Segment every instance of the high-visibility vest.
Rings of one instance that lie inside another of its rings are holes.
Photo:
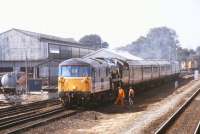
[[[121,87],[119,90],[119,96],[124,98],[125,97],[125,93],[123,89]]]

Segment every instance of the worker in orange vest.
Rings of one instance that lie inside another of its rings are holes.
[[[116,104],[124,105],[125,92],[123,88],[122,87],[118,87],[118,95],[116,100],[115,103]]]

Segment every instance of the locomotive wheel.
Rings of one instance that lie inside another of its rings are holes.
[[[62,105],[65,107],[70,107],[71,105],[71,100],[69,96],[64,97],[66,98],[62,98]]]

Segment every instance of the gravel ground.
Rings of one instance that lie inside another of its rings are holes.
[[[96,109],[95,111],[87,111],[61,120],[46,124],[46,125],[33,129],[24,133],[31,134],[43,134],[48,133],[53,134],[62,134],[71,133],[75,134],[92,133],[101,133],[105,134],[116,133],[153,133],[158,126],[168,117],[170,113],[174,111],[174,108],[181,104],[186,97],[198,87],[200,87],[200,81],[191,81],[185,85],[184,85],[177,89],[173,89],[174,84],[167,84],[161,87],[154,89],[149,90],[143,93],[136,96],[133,107],[126,105],[124,107],[116,105],[110,105]]]
[[[196,91],[196,89],[200,87],[200,81],[191,81],[191,82],[184,86],[180,88],[167,97],[161,101],[149,106],[149,110],[147,107],[147,111],[141,116],[133,121],[133,125],[129,128],[128,132],[126,130],[126,133],[147,133],[145,134],[153,133],[161,126],[163,122],[171,116],[186,100],[187,99]],[[144,120],[146,121],[141,121]]]
[[[198,123],[200,119],[200,105],[199,107],[200,101],[200,93],[191,103],[176,121],[173,125],[167,132],[169,134],[175,134],[173,133],[180,134],[192,134],[194,133]]]
[[[0,109],[3,108],[19,104],[26,104],[34,102],[39,101],[55,98],[57,97],[57,93],[53,93],[41,92],[43,93],[39,92],[34,92],[36,93],[31,93],[27,95],[26,94],[22,95],[8,95],[0,94]]]

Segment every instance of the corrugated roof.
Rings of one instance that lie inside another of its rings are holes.
[[[93,52],[83,57],[84,59],[93,58],[100,58],[111,59],[115,59],[119,61],[119,62],[121,61],[125,63],[127,62],[130,65],[147,65],[145,66],[154,65],[170,65],[170,62],[165,60],[159,60],[155,59],[149,60],[145,60],[139,57],[133,55],[125,51],[121,51],[106,49],[100,49],[100,50]]]
[[[93,59],[87,58],[89,59],[76,58],[73,58],[66,60],[59,64],[59,66],[72,65],[90,65],[94,67],[98,67],[109,66],[109,65],[106,61],[98,59]]]
[[[135,60],[144,60],[141,58],[131,54],[127,51],[117,50],[110,50],[110,52],[112,52],[121,56],[125,57],[126,59]]]
[[[84,58],[105,58],[116,59],[120,59],[124,61],[131,60],[142,60],[142,58],[140,58],[130,54],[131,53],[119,51],[107,49],[103,48],[105,49],[101,49],[97,51],[91,53],[83,57]]]
[[[77,42],[72,38],[64,38],[51,35],[44,34],[40,33],[33,32],[24,30],[14,28],[11,30],[14,30],[22,33],[29,36],[35,37],[41,39],[45,39],[54,40],[66,42],[79,44],[81,44]]]

